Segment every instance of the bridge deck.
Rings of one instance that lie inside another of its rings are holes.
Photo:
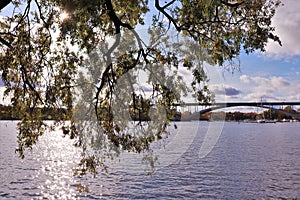
[[[269,105],[278,105],[276,106],[285,105],[300,105],[300,102],[217,102],[215,103],[178,103],[176,104],[175,102],[174,106],[224,106],[228,107],[241,106],[252,106]]]

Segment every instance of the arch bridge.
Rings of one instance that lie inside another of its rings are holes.
[[[292,117],[298,120],[300,120],[300,113],[292,113],[284,110],[282,109],[272,107],[275,106],[287,106],[300,105],[300,102],[236,102],[216,103],[187,103],[181,102],[183,103],[174,104],[174,106],[179,106],[183,107],[188,106],[201,106],[210,107],[199,111],[195,114],[205,114],[205,113],[224,108],[233,107],[247,106],[250,107],[257,107],[274,110],[275,111]]]

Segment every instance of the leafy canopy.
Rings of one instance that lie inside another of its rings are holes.
[[[273,34],[275,28],[271,26],[271,20],[280,4],[280,0],[196,0],[171,0],[167,1],[151,0],[124,0],[120,1],[104,0],[6,0],[0,2],[0,10],[8,12],[6,6],[10,4],[14,7],[9,16],[2,16],[0,23],[0,73],[6,88],[6,94],[12,96],[11,100],[14,116],[20,118],[18,139],[19,145],[17,150],[24,158],[24,150],[31,147],[48,128],[60,127],[65,135],[69,135],[76,146],[83,148],[84,154],[77,174],[81,175],[87,171],[96,172],[96,165],[104,165],[105,158],[113,157],[123,151],[144,152],[151,152],[150,144],[166,135],[166,128],[174,114],[174,103],[179,102],[182,96],[193,91],[195,98],[200,102],[213,102],[213,95],[207,87],[207,79],[203,67],[204,63],[223,66],[226,62],[233,63],[243,49],[247,54],[257,50],[264,51],[269,38],[281,44],[279,38]],[[57,115],[55,123],[50,125],[41,120],[41,107],[53,110]],[[193,76],[192,82],[188,84],[178,72],[185,67]],[[148,162],[153,165],[154,160],[149,157]],[[149,23],[149,16],[153,20]],[[150,118],[152,121],[143,121]]]

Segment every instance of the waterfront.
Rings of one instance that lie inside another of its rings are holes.
[[[0,121],[0,128],[0,199],[97,199],[147,199],[151,198],[158,199],[190,198],[195,199],[203,198],[214,199],[261,199],[300,198],[300,123],[287,123],[265,124],[226,122],[219,137],[210,153],[203,158],[199,158],[199,152],[206,134],[211,134],[207,131],[216,124],[220,125],[219,122],[177,122],[178,129],[176,134],[170,135],[161,151],[160,161],[161,165],[152,176],[147,176],[142,165],[139,165],[139,157],[125,157],[125,162],[121,162],[112,166],[109,174],[99,174],[97,178],[87,177],[80,179],[72,177],[71,167],[75,167],[79,159],[80,151],[74,148],[67,138],[58,137],[56,133],[52,133],[42,138],[40,142],[24,160],[20,160],[14,152],[16,145],[16,132],[15,128],[16,122]],[[85,184],[90,188],[90,193],[84,193],[80,196],[76,191],[76,186],[79,182]]]

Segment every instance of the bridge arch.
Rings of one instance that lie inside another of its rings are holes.
[[[257,107],[261,108],[270,109],[276,112],[284,114],[288,116],[290,116],[298,120],[300,120],[300,114],[291,113],[284,110],[279,109],[271,107],[264,105],[253,105],[249,106],[246,107]],[[227,104],[229,105],[223,104],[225,105],[221,105],[213,107],[208,108],[200,111],[200,115],[203,114],[216,110],[225,108],[234,107],[241,107],[241,105],[235,105]]]

